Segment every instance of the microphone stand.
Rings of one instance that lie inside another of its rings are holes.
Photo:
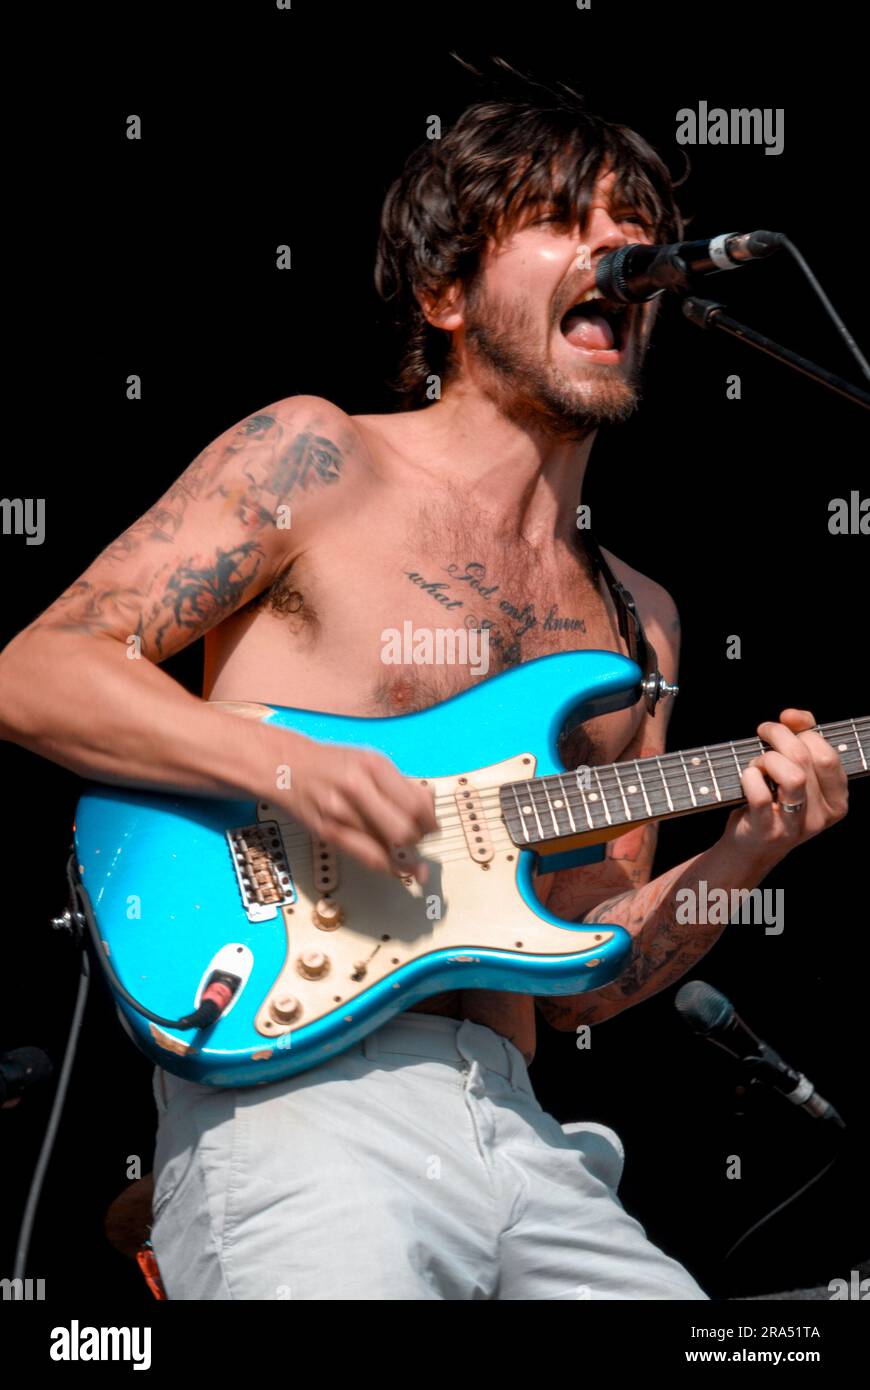
[[[689,296],[682,300],[682,311],[688,321],[703,329],[716,328],[771,356],[864,408],[870,408],[870,394],[845,380],[775,342],[765,335],[732,318],[724,312],[724,306],[714,301]]]

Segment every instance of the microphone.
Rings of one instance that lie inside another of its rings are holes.
[[[689,277],[733,269],[750,261],[764,258],[780,248],[785,240],[781,233],[761,230],[744,234],[726,234],[703,240],[687,241],[664,245],[629,244],[603,256],[596,269],[596,286],[608,300],[625,303],[640,303],[651,299],[667,290],[684,291],[690,288]]]
[[[13,1104],[27,1087],[52,1075],[53,1069],[50,1059],[44,1052],[34,1047],[22,1047],[0,1054],[0,1105]]]
[[[817,1092],[806,1076],[790,1067],[769,1045],[758,1038],[738,1015],[733,1005],[722,993],[703,981],[690,981],[678,991],[675,1001],[676,1010],[692,1030],[720,1047],[752,1070],[754,1080],[770,1085],[794,1104],[798,1105],[814,1118],[824,1119],[844,1130],[846,1125],[835,1108]]]

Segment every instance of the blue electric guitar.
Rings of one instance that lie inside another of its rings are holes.
[[[440,991],[470,988],[566,996],[601,987],[619,975],[629,955],[630,937],[622,927],[565,922],[537,901],[533,872],[551,856],[600,857],[593,847],[640,824],[743,801],[740,773],[764,746],[758,738],[568,772],[558,756],[559,733],[591,717],[633,705],[641,689],[641,668],[629,658],[606,651],[573,651],[533,659],[426,710],[388,718],[353,718],[265,705],[232,705],[238,714],[285,726],[315,740],[377,749],[434,792],[438,827],[419,846],[431,873],[424,887],[398,869],[395,877],[371,871],[317,839],[278,806],[93,787],[82,796],[76,814],[74,885],[128,1034],[155,1063],[190,1080],[223,1087],[271,1082],[335,1056],[402,1010]],[[850,775],[866,774],[870,760],[870,718],[822,727]]]

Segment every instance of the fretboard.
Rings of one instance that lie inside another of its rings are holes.
[[[513,842],[521,847],[575,836],[596,833],[633,822],[664,819],[721,805],[735,805],[745,800],[740,779],[741,772],[768,746],[758,737],[729,742],[505,784],[499,790],[502,815]],[[840,755],[847,776],[859,776],[870,771],[870,717],[816,726],[817,730]]]

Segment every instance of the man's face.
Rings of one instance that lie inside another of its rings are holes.
[[[619,204],[613,191],[614,174],[605,174],[596,185],[586,227],[566,227],[550,220],[544,208],[497,246],[490,246],[475,280],[465,294],[462,309],[466,351],[482,367],[481,386],[511,419],[538,422],[558,434],[572,436],[606,421],[626,418],[636,408],[641,368],[659,301],[627,307],[624,313],[614,317],[592,298],[575,313],[571,312],[588,290],[594,289],[595,269],[602,256],[630,242],[652,242],[653,235],[638,209]]]

